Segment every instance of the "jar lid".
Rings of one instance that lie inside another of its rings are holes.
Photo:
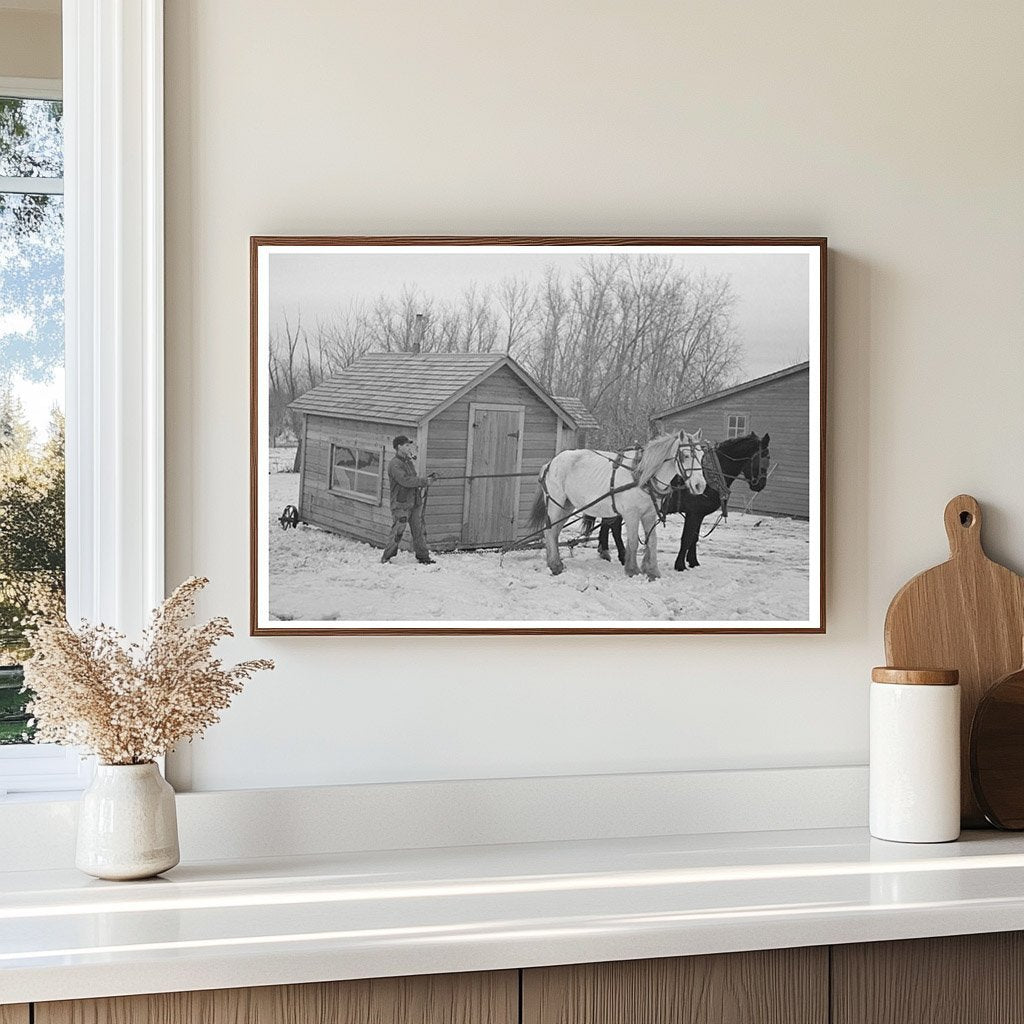
[[[959,672],[955,669],[924,668],[914,669],[905,669],[889,667],[874,667],[872,671],[872,681],[876,683],[912,685],[937,685],[942,686],[957,685],[959,681]]]

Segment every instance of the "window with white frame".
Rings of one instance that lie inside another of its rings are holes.
[[[63,303],[57,289],[41,283],[27,291],[34,303],[16,313],[0,309],[0,360],[22,380],[44,375],[46,344],[63,311],[66,412],[66,458],[60,498],[66,497],[64,586],[68,616],[113,624],[132,637],[141,634],[145,616],[165,595],[163,481],[163,0],[62,0],[63,81],[0,78],[0,98],[64,103],[59,122],[63,136],[58,148],[53,131],[39,139],[39,107],[18,103],[15,113],[35,120],[29,126],[12,119],[4,141],[5,163],[0,175],[6,217],[0,235],[5,275],[31,274],[33,263],[24,246],[42,248],[56,236],[32,237],[28,228],[62,212],[64,261],[51,252],[51,266],[64,265]],[[57,793],[82,788],[91,778],[93,761],[73,750],[32,743],[0,744],[0,799],[34,792]],[[16,333],[29,331],[39,358],[13,370],[12,324]],[[63,191],[56,160],[69,168]],[[60,367],[52,367],[52,385],[59,394]],[[186,767],[175,780],[188,786]],[[0,299],[8,294],[6,283],[0,282]]]
[[[58,83],[23,84],[15,92],[0,79],[0,747],[8,767],[16,757],[37,763],[42,752],[15,749],[32,740],[32,724],[25,706],[31,696],[23,691],[20,663],[31,651],[30,614],[43,605],[62,605],[65,587],[64,430],[64,255],[63,112]]]
[[[333,492],[347,495],[370,503],[379,504],[382,496],[383,461],[383,447],[371,447],[354,444],[330,444],[330,474],[329,489]]]
[[[749,414],[745,413],[728,413],[726,416],[726,438],[736,438],[744,435],[749,432]]]

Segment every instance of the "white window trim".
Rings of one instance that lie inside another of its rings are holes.
[[[10,177],[0,176],[0,192],[36,195],[46,194],[59,195],[63,193],[64,187],[63,179],[50,177]],[[4,92],[0,88],[0,96],[8,96]]]
[[[63,99],[63,90],[62,81],[58,79],[18,77],[10,77],[0,76],[0,96],[28,99],[36,99],[59,100]]]
[[[67,399],[68,615],[113,623],[125,633],[139,634],[149,611],[163,598],[163,121],[162,0],[63,0],[65,118]]]
[[[92,778],[94,764],[92,758],[84,758],[76,750],[50,744],[0,745],[0,799],[8,793],[61,793],[83,790]]]
[[[57,101],[62,100],[62,84],[60,80],[21,78],[0,76],[0,97]],[[58,177],[4,176],[0,175],[0,192],[24,194],[62,194],[64,190],[64,180]]]
[[[67,586],[68,618],[106,622],[137,636],[149,611],[164,597],[163,197],[163,0],[63,0],[63,83],[4,79],[7,88],[43,86],[52,90],[41,99],[63,95],[65,136],[65,247]],[[0,760],[0,792],[65,791],[86,785],[92,768],[73,751],[42,747],[9,747]]]

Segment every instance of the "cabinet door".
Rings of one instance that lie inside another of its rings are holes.
[[[826,947],[764,951],[533,969],[523,972],[523,1024],[826,1024],[828,1017],[828,957]]]
[[[1024,933],[997,933],[989,934],[832,946],[832,995],[834,1024],[970,1024],[1010,1024],[1024,1020]]]
[[[30,1018],[28,1005],[24,1004],[10,1005],[0,1006],[0,1024],[29,1024]]]
[[[498,972],[444,975],[137,996],[35,1004],[35,1024],[518,1024],[518,980],[516,971]]]

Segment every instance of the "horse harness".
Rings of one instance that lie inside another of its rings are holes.
[[[609,487],[609,492],[614,516],[621,516],[616,503],[616,494],[621,490],[615,486],[615,473],[620,468],[625,468],[629,470],[634,482],[632,486],[636,486],[638,465],[643,452],[642,446],[617,452],[614,458],[610,460],[611,464]],[[627,454],[631,456],[632,464],[626,467]]]
[[[707,442],[687,442],[679,445],[675,455],[675,460],[677,472],[682,481],[679,485],[673,483],[660,487],[653,476],[642,488],[651,499],[660,523],[664,526],[668,517],[664,507],[665,499],[676,490],[686,489],[690,478],[695,472],[693,468],[688,469],[685,464],[684,450],[706,453],[697,461],[707,479],[705,461],[709,454],[714,458],[714,467],[724,484],[724,478],[717,457],[714,453],[714,445]],[[724,492],[728,494],[728,488],[724,486]]]
[[[638,479],[638,467],[644,451],[643,446],[636,446],[616,453],[614,457],[609,459],[611,464],[608,496],[610,497],[614,516],[621,516],[614,497],[620,492],[640,486]],[[651,500],[663,525],[665,523],[665,514],[662,509],[663,500],[674,490],[672,483],[661,487],[653,476],[641,487]],[[682,477],[684,487],[695,470],[685,466],[684,450],[701,450],[708,446],[713,452],[713,447],[699,443],[689,442],[678,446],[674,458],[678,474]],[[616,471],[621,468],[627,469],[633,478],[633,484],[616,487],[615,482]],[[715,458],[719,474],[722,471]]]
[[[720,499],[720,514],[710,529],[704,534],[702,539],[706,539],[715,530],[722,520],[728,518],[728,503],[731,489],[720,463],[717,445],[711,445],[706,456],[707,463],[704,467],[705,475],[708,485],[718,491]],[[748,479],[752,491],[762,490],[775,467],[767,468],[760,448],[748,458],[749,471]],[[743,511],[748,509],[755,498],[750,497]],[[754,473],[754,463],[756,457],[757,473]],[[754,487],[760,482],[761,488]]]
[[[728,503],[730,492],[730,487],[721,466],[716,445],[709,445],[704,457],[703,464],[704,475],[708,487],[717,491],[719,495],[721,518],[728,518]]]
[[[543,468],[538,481],[544,496],[546,529],[550,529],[557,523],[562,523],[606,498],[610,498],[614,515],[620,516],[616,501],[616,495],[638,487],[638,467],[644,451],[643,446],[635,446],[615,453],[611,456],[595,451],[611,463],[608,492],[579,509],[574,510],[570,517],[552,521],[549,510],[550,498],[546,482],[550,463]],[[661,490],[652,476],[642,488],[650,497],[661,522],[665,523],[665,514],[661,507],[664,500],[673,489],[671,484]],[[686,468],[684,460],[684,449],[700,450],[712,447],[705,444],[689,442],[678,446],[674,457],[677,470],[685,483],[696,470]],[[628,469],[633,482],[616,486],[615,475],[619,468]]]
[[[543,467],[538,482],[544,496],[545,528],[528,535],[502,549],[502,555],[554,527],[581,517],[582,513],[606,498],[610,498],[615,515],[620,516],[615,500],[616,495],[639,486],[637,479],[637,468],[643,453],[642,445],[618,451],[613,457],[592,449],[611,463],[609,491],[560,519],[552,521],[549,510],[550,497],[546,482],[550,462]],[[717,489],[720,496],[721,511],[708,536],[722,519],[727,517],[729,488],[714,444],[707,442],[680,443],[675,454],[676,467],[683,481],[682,485],[669,485],[663,489],[656,486],[652,477],[643,488],[650,497],[662,526],[667,520],[663,507],[664,499],[674,490],[685,485],[696,470],[685,468],[683,449],[704,451],[700,464],[706,478],[710,475],[713,482],[708,485]],[[620,468],[628,468],[634,482],[615,486],[615,471]],[[764,473],[766,480],[778,466],[774,465]],[[631,465],[626,466],[627,455],[632,459]]]
[[[569,515],[557,520],[552,520],[548,510],[550,503],[550,496],[546,483],[546,477],[551,463],[547,463],[542,470],[538,482],[544,497],[545,520],[546,524],[544,529],[528,535],[510,546],[507,550],[515,547],[557,525],[563,525],[568,521],[579,517],[587,509],[610,497],[614,506],[614,495],[632,489],[637,486],[634,478],[634,482],[617,486],[614,485],[614,469],[612,476],[612,485],[610,491],[602,495],[585,505],[573,510]],[[624,453],[617,453],[620,458]]]
[[[763,452],[759,446],[756,453],[750,456],[750,470],[753,475],[754,458],[757,462],[757,471],[750,483],[752,491],[758,489],[755,485],[761,483],[761,490],[767,484],[767,480],[774,468],[766,466]]]
[[[778,461],[765,470],[760,452],[758,452],[758,472],[754,479],[755,483],[763,477],[764,482],[762,489],[778,467]],[[712,534],[724,518],[727,518],[727,501],[723,501],[722,510],[713,524],[699,539],[704,540]],[[742,513],[747,513],[759,493],[752,488],[752,493],[741,510]]]

